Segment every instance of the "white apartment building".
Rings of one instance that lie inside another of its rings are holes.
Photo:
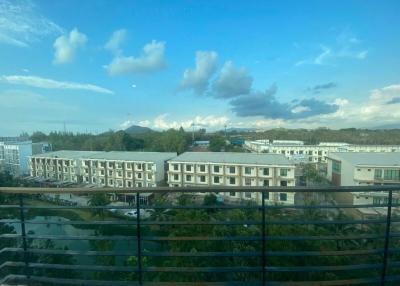
[[[29,158],[32,154],[37,154],[45,152],[48,150],[51,150],[51,145],[45,142],[39,143],[33,143],[29,140],[25,141],[22,141],[15,139],[15,141],[6,141],[0,142],[0,166],[2,170],[10,172],[12,175],[16,176],[29,175],[29,168],[28,164]]]
[[[31,177],[36,177],[66,182],[81,182],[101,187],[152,187],[158,185],[165,177],[165,162],[170,159],[176,156],[176,153],[146,152],[131,152],[113,151],[109,152],[91,151],[59,151],[30,157],[30,162]]]
[[[327,177],[335,186],[385,185],[400,184],[400,152],[362,153],[337,152],[329,154],[327,168]],[[347,203],[356,205],[365,204],[386,204],[388,200],[388,192],[364,192],[362,193],[348,193],[336,194],[337,200],[342,203]],[[373,209],[357,209],[362,215],[379,215],[381,210],[378,207]],[[400,193],[396,191],[393,195],[393,203],[400,203]]]
[[[186,152],[173,159],[168,161],[168,183],[170,187],[193,186],[203,186],[207,187],[218,186],[282,186],[295,186],[295,166],[286,158],[282,155],[274,154],[265,154],[220,152]],[[294,204],[294,193],[286,192],[281,193],[272,193],[267,195],[268,203],[274,203]],[[252,200],[261,201],[260,194],[256,193],[252,193],[230,192],[229,194],[225,193],[220,193],[226,198],[230,200]]]
[[[245,141],[244,147],[253,152],[262,153],[267,153],[282,154],[291,159],[303,157],[310,162],[316,163],[320,162],[325,163],[327,162],[327,157],[330,152],[400,152],[400,145],[358,145],[339,142],[322,142],[317,145],[305,145],[300,143],[303,141],[292,141],[294,142],[289,141],[284,144],[275,140],[271,144],[269,140],[257,140],[253,141]]]
[[[99,186],[114,187],[155,187],[165,180],[165,173],[166,161],[172,158],[176,157],[177,153],[157,152],[126,152],[113,151],[109,152],[100,152],[86,156],[82,158],[80,168],[82,171],[83,182]]]
[[[374,185],[379,184],[400,184],[400,152],[391,152],[369,153],[363,152],[361,153],[339,152],[334,153],[330,153],[328,157],[327,172],[327,176],[335,185],[340,186]]]

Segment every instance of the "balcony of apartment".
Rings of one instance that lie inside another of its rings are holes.
[[[395,199],[400,193],[399,186],[366,186],[362,187],[286,188],[204,187],[120,189],[106,188],[72,188],[68,189],[22,188],[0,188],[0,285],[9,285],[187,285],[400,285],[400,203]],[[387,193],[387,199],[384,204],[367,203],[355,205],[348,202],[338,202],[335,195],[345,193],[369,193]],[[131,207],[125,202],[109,204],[89,202],[87,194],[104,194],[110,197],[132,198]],[[290,194],[298,197],[292,205],[277,204],[269,204],[275,196]],[[360,208],[373,210],[379,206],[380,214],[367,218],[361,218],[353,214]],[[217,199],[221,193],[236,199],[234,204]],[[140,196],[153,192],[153,199],[144,203]],[[63,200],[48,200],[49,196],[55,197],[63,195]],[[216,193],[216,199],[203,194]],[[319,200],[314,200],[312,194],[319,194]],[[255,198],[262,198],[257,202],[249,203]],[[199,197],[193,193],[203,193]]]

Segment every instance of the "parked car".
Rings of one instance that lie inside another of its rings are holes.
[[[149,218],[154,211],[155,210],[147,209],[140,209],[140,217],[143,218]],[[137,210],[135,209],[128,211],[123,214],[129,217],[136,218],[137,216]]]

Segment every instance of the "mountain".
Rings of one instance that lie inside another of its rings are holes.
[[[142,134],[154,132],[155,131],[147,127],[144,127],[136,125],[133,125],[125,129],[125,133],[126,132],[130,134]]]
[[[230,133],[231,132],[254,132],[258,129],[254,128],[238,128],[232,127],[234,128],[228,128],[227,127],[226,132]],[[225,130],[220,130],[223,131]]]
[[[388,124],[379,126],[377,126],[371,129],[385,130],[386,128],[386,130],[391,129],[400,129],[400,123],[396,123],[392,124]]]

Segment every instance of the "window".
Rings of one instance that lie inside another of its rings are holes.
[[[131,181],[127,181],[127,185],[128,187],[132,187],[132,182]]]
[[[280,172],[280,176],[285,177],[287,176],[288,170],[289,169],[282,169],[281,167]]]
[[[269,186],[269,180],[263,180],[263,186]]]
[[[245,178],[245,186],[251,186],[251,179],[249,178]]]
[[[251,168],[249,167],[245,167],[244,173],[247,175],[250,175],[251,173]]]
[[[220,171],[220,167],[218,166],[214,166],[213,168],[215,173],[219,173]]]
[[[219,184],[220,182],[220,177],[215,176],[214,178],[213,176],[213,179],[214,183]]]
[[[269,200],[269,192],[265,192],[264,198],[266,199],[264,200]]]
[[[234,166],[230,166],[229,169],[229,173],[231,174],[235,174],[236,171]]]
[[[280,193],[279,196],[280,201],[287,201],[287,194],[285,193]]]
[[[140,182],[139,181],[136,185],[138,186],[136,187],[142,187],[142,183]]]
[[[186,175],[186,181],[190,181],[188,182],[192,181],[192,176],[190,175]]]
[[[201,165],[199,166],[200,172],[205,172],[205,165]]]
[[[375,169],[374,172],[374,178],[378,180],[381,180],[382,178],[382,169]]]
[[[104,176],[105,173],[104,170],[100,170],[100,175]]]
[[[130,178],[132,178],[132,172],[130,171],[127,172],[127,177]]]
[[[142,170],[142,163],[141,165],[140,163],[136,165],[138,170]]]
[[[174,174],[173,179],[176,181],[180,180],[179,179],[179,175],[178,174]]]
[[[236,181],[234,177],[230,177],[232,178],[229,178],[229,184],[234,185],[236,184]]]
[[[192,170],[192,165],[186,165],[186,170],[187,172],[191,172]]]
[[[127,169],[131,169],[132,168],[132,164],[130,163],[126,163],[126,167]]]
[[[359,172],[362,170],[359,168],[356,170]]]
[[[250,192],[245,192],[245,198],[249,198],[250,199],[252,197]]]
[[[263,170],[263,174],[264,176],[268,176],[269,174],[269,168],[264,168]]]
[[[122,163],[116,163],[116,168],[121,169],[122,169]]]
[[[338,161],[332,161],[332,172],[340,174],[341,172],[341,163]]]
[[[122,171],[117,171],[117,175],[118,177],[122,177]]]
[[[153,176],[152,178],[152,174],[148,173],[150,174],[147,174],[147,178],[148,180],[152,180]]]
[[[235,197],[236,196],[236,192],[230,192],[230,196]]]
[[[174,171],[178,171],[179,169],[179,165],[177,164],[173,164],[173,169]]]
[[[142,178],[142,173],[137,173],[137,178],[140,179]]]
[[[108,173],[109,176],[113,176],[113,171],[109,170]]]
[[[384,170],[384,179],[387,180],[400,180],[400,170],[389,169],[385,169],[387,170]]]
[[[206,182],[206,177],[204,176],[200,176],[200,182]]]
[[[101,178],[100,181],[103,186],[105,183],[105,179],[103,178]]]
[[[285,186],[286,188],[287,184],[287,181],[281,181],[280,184],[281,186]]]

